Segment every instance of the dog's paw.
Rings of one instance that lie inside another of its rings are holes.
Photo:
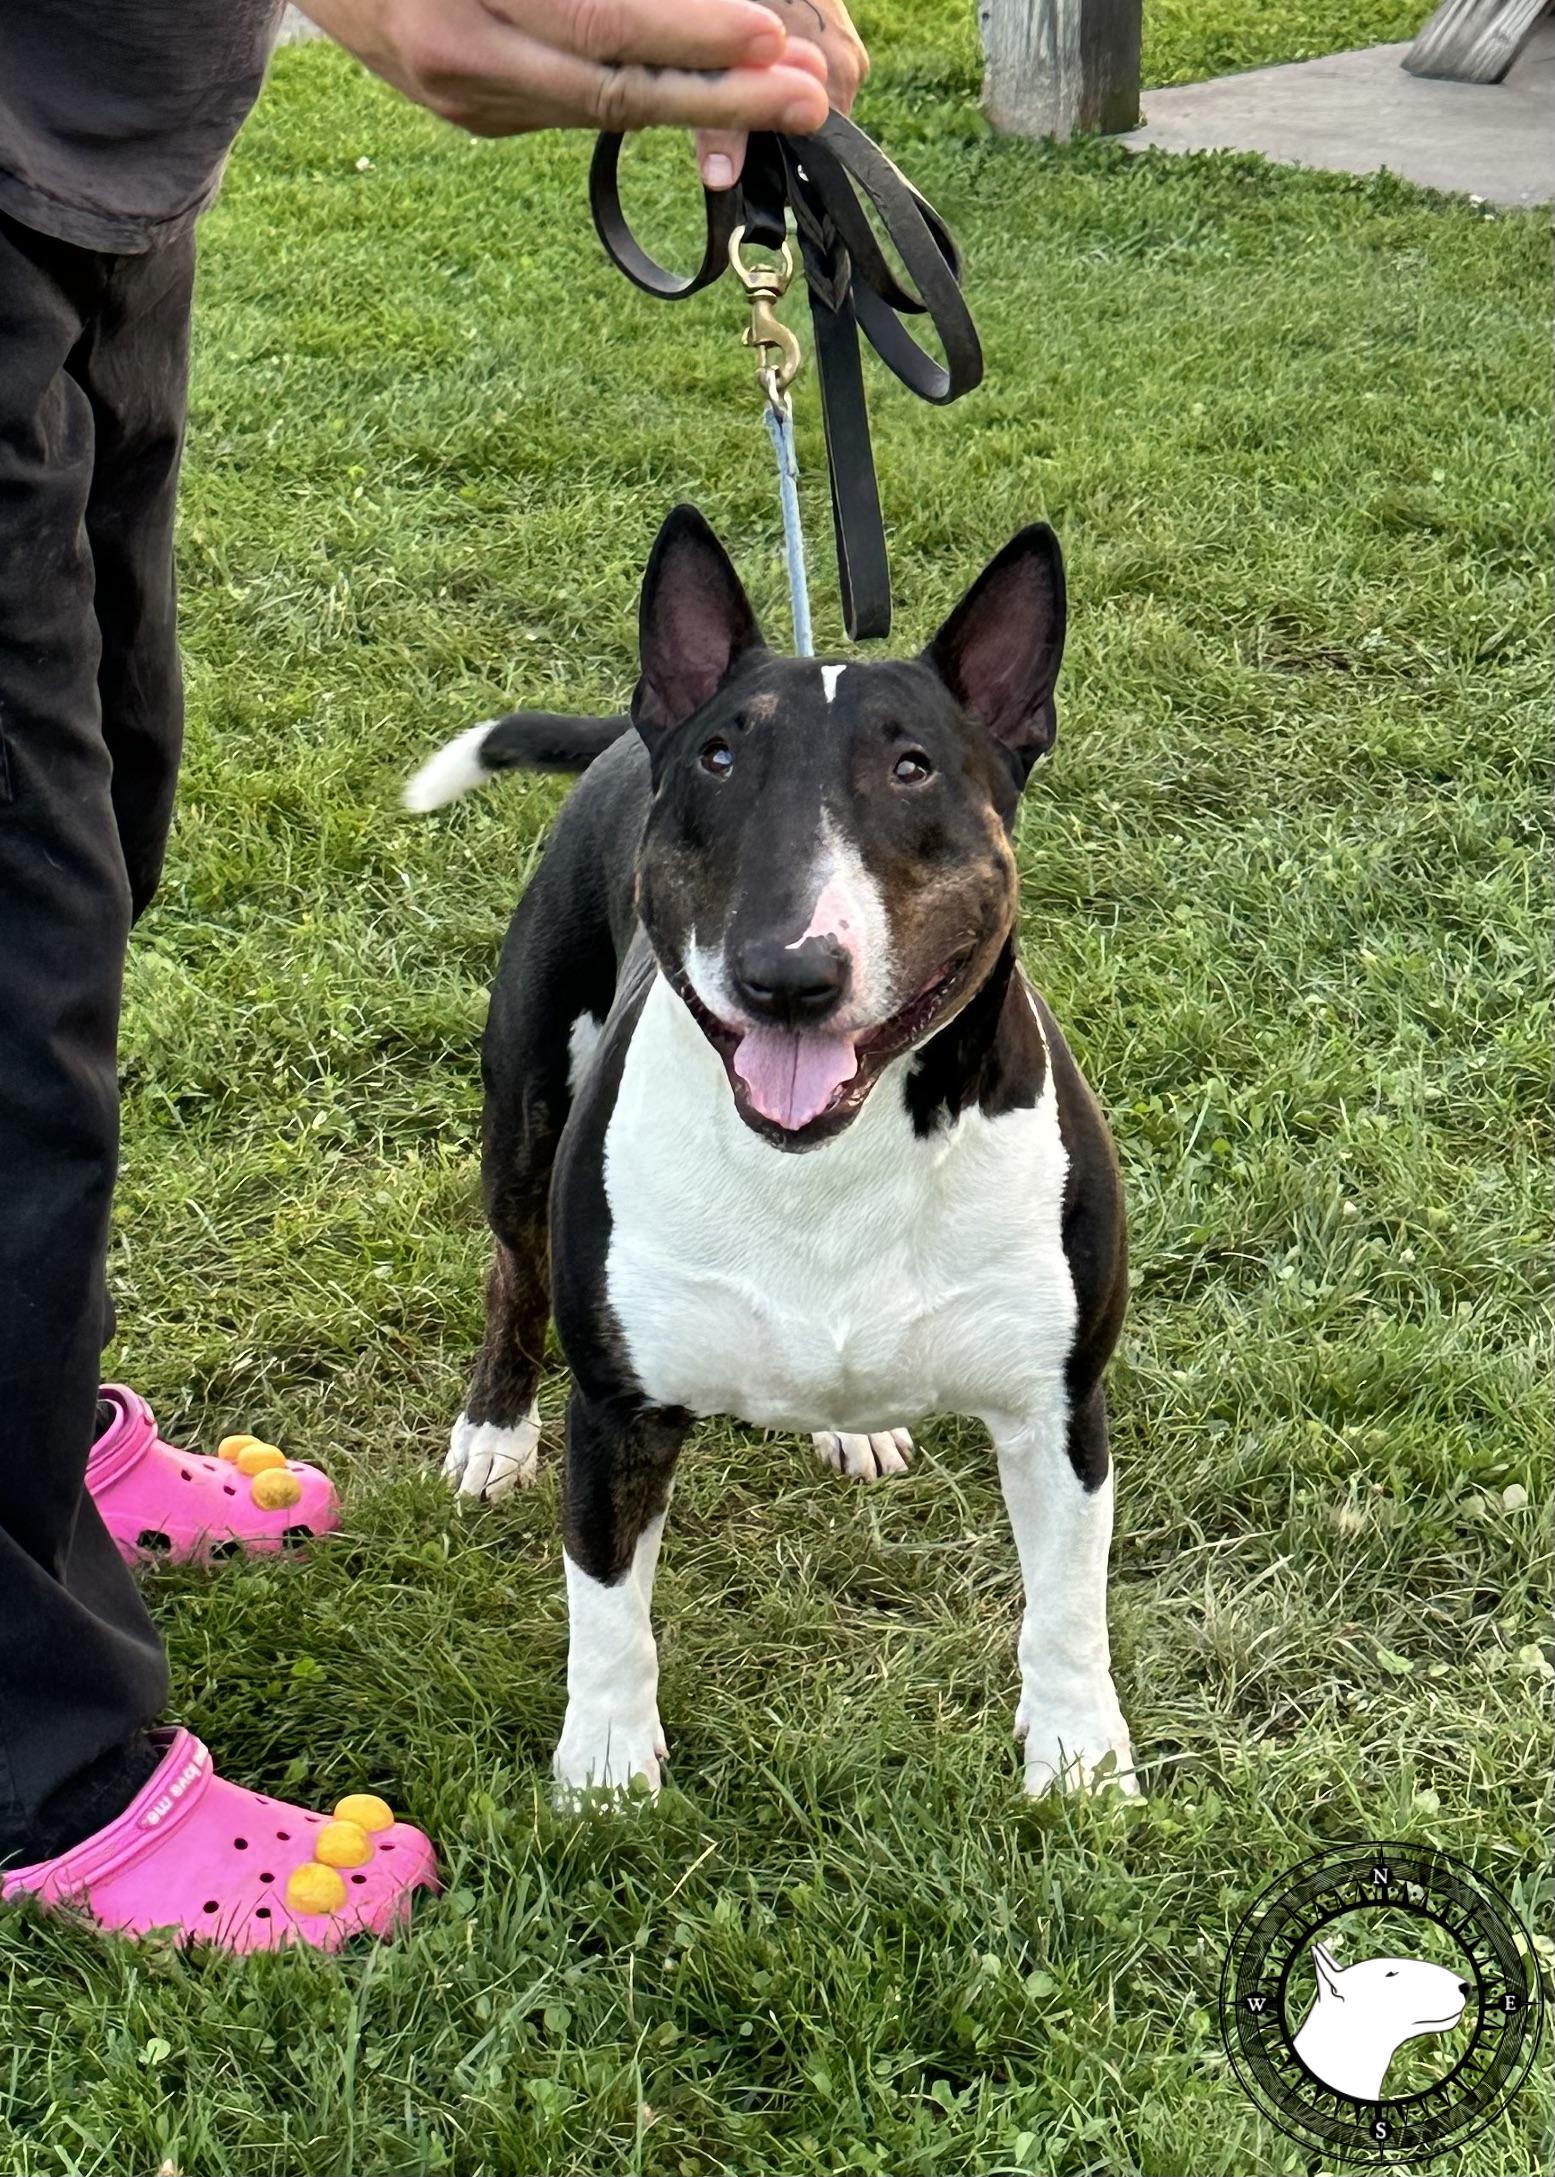
[[[635,1714],[617,1714],[605,1705],[569,1700],[559,1743],[553,1761],[557,1803],[562,1809],[579,1806],[590,1793],[628,1794],[634,1787],[656,1797],[661,1785],[661,1765],[669,1754],[656,1708]]]
[[[855,1479],[870,1481],[906,1473],[914,1450],[913,1440],[907,1428],[869,1434],[857,1434],[825,1431],[813,1433],[812,1441],[821,1460],[834,1471]]]
[[[1115,1789],[1129,1798],[1141,1796],[1128,1731],[1110,1684],[1092,1701],[1059,1708],[1023,1696],[1015,1714],[1015,1735],[1024,1747],[1024,1790],[1028,1797],[1039,1798],[1054,1790],[1085,1791]]]
[[[472,1423],[464,1412],[460,1414],[451,1432],[450,1447],[442,1469],[445,1480],[462,1497],[491,1501],[508,1494],[514,1487],[530,1487],[537,1477],[540,1419],[537,1403],[532,1403],[527,1415],[514,1427]]]

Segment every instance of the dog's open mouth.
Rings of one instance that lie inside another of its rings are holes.
[[[905,1005],[876,1027],[859,1035],[821,1028],[794,1030],[769,1023],[746,1029],[723,1022],[710,1012],[682,978],[679,991],[701,1030],[722,1059],[742,1117],[757,1130],[794,1147],[801,1136],[806,1146],[837,1130],[856,1114],[887,1062],[922,1039],[955,997],[972,954],[968,949],[935,973]]]

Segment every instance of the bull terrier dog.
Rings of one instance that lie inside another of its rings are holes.
[[[665,1755],[650,1604],[677,1454],[694,1419],[721,1414],[765,1430],[808,1432],[827,1463],[864,1481],[905,1471],[920,1416],[969,1414],[990,1431],[1024,1583],[1017,1732],[1029,1794],[1105,1778],[1135,1790],[1131,1746],[1110,1673],[1105,1584],[1114,1505],[1102,1376],[1126,1308],[1126,1226],[1118,1168],[1106,1125],[1050,1011],[1019,964],[1013,823],[1033,762],[1053,744],[1066,615],[1062,554],[1047,525],[1025,527],[1001,550],[916,659],[862,664],[785,658],[766,647],[731,559],[695,508],[677,508],[656,538],[640,597],[640,674],[628,718],[515,714],[471,728],[430,759],[405,789],[409,807],[430,810],[510,766],[588,772],[562,811],[505,939],[484,1041],[483,1193],[494,1238],[484,1341],[444,1469],[461,1495],[490,1498],[535,1478],[539,1432],[536,1396],[551,1313],[572,1378],[566,1420],[564,1554],[570,1625],[566,1714],[554,1766],[562,1795],[658,1782]]]
[[[1314,1942],[1311,1951],[1316,1979],[1316,1997],[1292,2045],[1306,2068],[1331,2088],[1362,2101],[1379,2101],[1386,2072],[1394,2054],[1405,2041],[1427,2034],[1448,2032],[1457,2025],[1473,1988],[1449,1968],[1426,1961],[1397,1957],[1373,1957],[1342,1968],[1324,1943]]]

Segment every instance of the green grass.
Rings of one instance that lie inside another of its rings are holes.
[[[1273,6],[1261,0],[1144,0],[1143,79],[1147,85],[1175,84],[1382,43],[1411,40],[1432,11],[1434,0],[1278,0]]]
[[[962,232],[990,364],[985,390],[942,415],[874,380],[878,450],[905,644],[919,638],[1011,528],[1045,513],[1068,549],[1073,619],[1061,743],[1030,789],[1020,840],[1027,954],[1113,1114],[1132,1204],[1137,1284],[1113,1391],[1120,1486],[1113,1616],[1119,1682],[1151,1796],[1144,1807],[1022,1805],[1010,1739],[1018,1581],[988,1452],[974,1427],[936,1426],[904,1485],[856,1494],[812,1466],[807,1447],[707,1430],[685,1458],[659,1586],[664,1704],[678,1788],[655,1809],[567,1824],[546,1807],[565,1656],[554,1451],[537,1492],[473,1518],[455,1512],[434,1473],[480,1320],[476,1040],[499,937],[561,792],[520,780],[435,822],[401,818],[396,785],[425,750],[504,700],[604,706],[629,688],[635,579],[661,512],[689,492],[727,534],[775,628],[784,626],[769,459],[728,292],[670,310],[604,268],[583,225],[584,143],[464,144],[318,49],[285,56],[206,231],[182,554],[192,716],[187,781],[163,899],[137,938],[130,981],[118,1365],[194,1440],[251,1425],[342,1479],[348,1532],[309,1563],[156,1580],[181,1713],[243,1780],[319,1799],[377,1787],[440,1840],[450,1888],[402,1944],[343,1960],[190,1961],[17,1915],[0,1924],[0,2167],[33,2173],[565,2172],[1299,2172],[1309,2163],[1245,2102],[1221,2055],[1213,2008],[1224,1942],[1264,1881],[1322,1843],[1376,1833],[1445,1844],[1547,1926],[1546,1283],[1547,242],[1543,225],[1369,181],[990,141],[964,109],[886,79],[863,113]],[[1548,2098],[1534,2088],[1454,2165],[1517,2177],[1544,2163]],[[819,546],[825,505],[812,400],[800,394],[807,501]],[[836,640],[835,585],[819,550],[821,639]]]
[[[1411,39],[1431,12],[1432,0],[1278,0],[1144,0],[1141,69],[1145,86],[1177,84],[1373,44]],[[853,12],[872,49],[875,87],[910,95],[975,96],[981,79],[982,59],[975,0],[861,0]]]

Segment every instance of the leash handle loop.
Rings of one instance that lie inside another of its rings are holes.
[[[858,640],[888,634],[891,616],[889,573],[859,351],[859,331],[898,380],[923,399],[943,406],[976,387],[984,363],[975,327],[962,293],[960,253],[946,224],[873,141],[845,116],[832,111],[818,133],[804,138],[768,132],[751,135],[742,180],[731,191],[705,191],[706,237],[702,261],[689,276],[669,272],[644,250],[625,219],[619,191],[620,134],[601,134],[591,162],[589,189],[593,220],[607,254],[636,286],[662,299],[681,300],[710,286],[730,266],[734,238],[776,249],[784,244],[789,212],[794,218],[809,293],[844,614],[849,635]],[[859,196],[867,199],[913,287],[896,278]],[[926,316],[940,343],[943,363],[911,336],[904,320]],[[770,346],[783,349],[782,327]]]

